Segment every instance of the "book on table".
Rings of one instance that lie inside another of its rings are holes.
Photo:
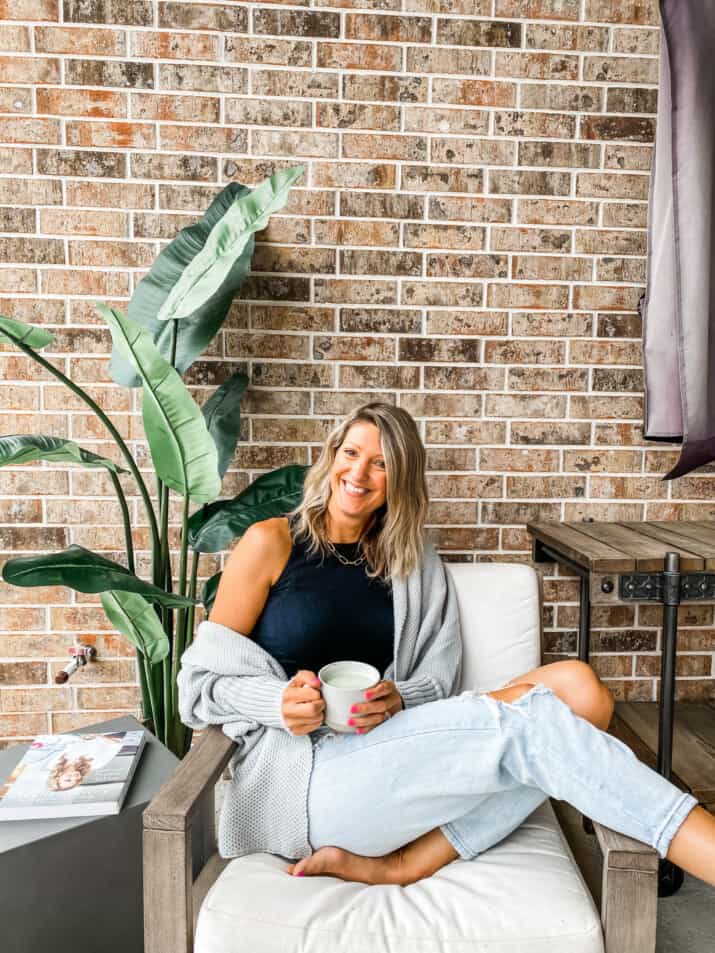
[[[42,735],[36,737],[0,790],[0,820],[15,820],[110,815],[119,813],[145,745],[145,735],[142,730],[116,732]]]

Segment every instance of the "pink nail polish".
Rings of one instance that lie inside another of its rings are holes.
[[[356,731],[357,734],[361,734],[363,733],[363,729],[362,728],[358,728]]]
[[[371,693],[367,691],[365,695],[366,699],[370,699],[371,697]]]
[[[354,725],[355,723],[355,719],[353,718],[348,718],[348,724],[350,725]]]
[[[357,705],[353,705],[350,710],[351,713],[356,713],[357,709]]]
[[[301,871],[296,875],[299,876],[304,876],[304,873],[305,872]]]

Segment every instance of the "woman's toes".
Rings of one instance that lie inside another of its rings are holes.
[[[344,853],[340,848],[329,846],[323,846],[308,857],[302,859],[293,866],[293,876],[305,876],[337,873],[341,866],[341,860]]]

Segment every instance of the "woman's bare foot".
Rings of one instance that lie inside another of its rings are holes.
[[[288,867],[288,873],[294,876],[302,874],[306,876],[317,875],[333,876],[340,879],[368,884],[398,884],[404,886],[420,878],[410,874],[399,850],[379,857],[367,857],[333,846],[324,846],[315,851],[310,857],[304,858]]]

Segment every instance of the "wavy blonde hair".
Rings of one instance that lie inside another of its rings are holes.
[[[318,459],[306,474],[302,502],[287,515],[292,521],[296,537],[306,538],[309,542],[308,552],[327,554],[327,512],[331,493],[330,474],[336,455],[352,425],[358,422],[373,423],[379,430],[386,471],[386,503],[373,513],[360,538],[360,551],[365,554],[369,577],[380,577],[387,582],[395,577],[404,578],[421,562],[424,550],[423,529],[427,514],[428,496],[425,473],[426,453],[414,419],[406,410],[383,402],[372,402],[355,408],[327,437]]]
[[[47,787],[53,790],[58,791],[63,789],[60,785],[60,778],[67,770],[75,770],[81,774],[79,784],[90,771],[92,767],[92,759],[83,755],[72,760],[67,758],[66,755],[62,755],[49,774],[47,781]]]

